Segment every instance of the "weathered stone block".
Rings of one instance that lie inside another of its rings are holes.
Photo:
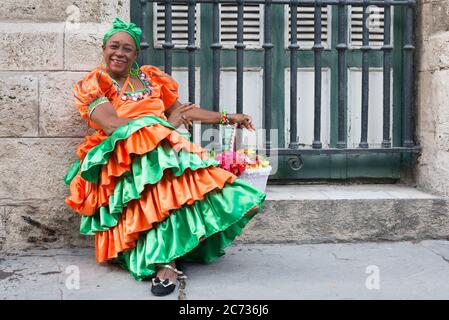
[[[444,69],[430,72],[420,72],[419,75],[417,103],[418,109],[417,134],[420,145],[426,146],[421,155],[419,163],[422,164],[421,160],[429,163],[436,160],[445,153],[449,154],[449,109],[447,106],[449,99],[449,93],[446,89],[449,76],[449,70]],[[443,177],[449,178],[448,174],[441,170],[441,166],[435,166],[434,177],[428,179],[440,179]]]
[[[105,23],[109,23],[113,21],[115,17],[119,17],[127,21],[130,21],[130,16],[131,0],[112,0],[114,1],[103,0],[102,2],[103,6],[103,10],[101,16],[101,22]],[[91,5],[92,7],[92,2],[88,1],[84,1]],[[94,19],[89,20],[94,22],[99,21]]]
[[[92,24],[84,24],[78,29],[68,30],[65,36],[65,69],[77,71],[83,70],[87,71],[92,69],[101,63],[102,59],[102,37],[103,35],[109,27],[108,25]]]
[[[0,139],[0,172],[4,173],[0,182],[0,199],[12,199],[16,202],[29,199],[60,199],[68,195],[68,188],[63,181],[64,176],[72,164],[76,159],[76,146],[82,142],[82,139],[70,138],[21,138],[17,139],[9,138]]]
[[[416,112],[417,116],[416,126],[417,128],[417,134],[420,139],[426,138],[429,132],[435,132],[436,124],[438,120],[437,117],[437,113],[430,107],[432,102],[433,95],[432,80],[433,76],[433,72],[428,71],[416,72],[417,78],[416,102],[417,108]]]
[[[57,24],[51,23],[41,24],[23,23],[19,24],[15,23],[0,23],[0,58],[0,70],[61,70],[63,67],[63,35],[64,29],[63,24]]]
[[[40,247],[47,248],[74,247],[85,247],[93,245],[93,237],[79,234],[79,226],[80,216],[69,209],[63,201],[35,201],[29,204],[10,205],[0,206],[0,250],[9,249],[24,249]]]
[[[23,136],[38,136],[38,80],[37,76],[29,74],[7,73],[0,73],[0,137]]]
[[[100,0],[93,1],[85,0],[61,0],[57,1],[49,0],[2,0],[2,4],[0,7],[0,21],[35,22],[56,22],[67,21],[92,22],[106,22],[111,21],[116,15],[128,20],[130,0],[112,0],[114,1]]]
[[[431,36],[424,42],[421,48],[419,48],[419,63],[417,67],[419,71],[432,71],[447,68],[449,68],[449,53],[447,49],[449,45],[449,32],[443,32]]]
[[[445,69],[441,70],[438,70],[431,73],[431,82],[432,90],[431,94],[432,98],[432,104],[438,108],[438,114],[440,118],[440,124],[445,124],[449,118],[449,110],[448,106],[449,100],[449,92],[447,89],[447,85],[449,78],[449,69]]]
[[[432,8],[432,12],[431,16],[433,19],[432,28],[432,32],[434,33],[445,32],[449,31],[449,1],[435,1],[431,3]]]
[[[78,79],[82,79],[84,72],[58,72],[56,73],[49,73],[40,75],[39,80],[39,101],[40,111],[39,118],[40,136],[51,136],[80,137],[84,136],[86,129],[86,121],[82,119],[75,105],[72,88]]]

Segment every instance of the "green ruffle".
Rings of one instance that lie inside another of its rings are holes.
[[[164,170],[170,168],[175,176],[181,176],[188,167],[193,171],[211,166],[219,166],[218,162],[212,158],[208,160],[203,160],[196,154],[188,152],[182,149],[177,154],[167,141],[163,141],[156,149],[148,153],[134,159],[132,165],[132,172],[127,172],[114,189],[114,193],[110,196],[109,203],[111,213],[122,212],[124,206],[131,200],[140,198],[140,195],[147,184],[154,184],[161,180]]]
[[[89,151],[86,155],[81,165],[81,177],[87,181],[93,182],[97,182],[100,173],[101,165],[106,164],[111,155],[111,154],[114,149],[117,142],[124,139],[128,138],[130,135],[144,127],[156,124],[160,124],[172,129],[177,130],[170,123],[156,116],[145,116],[134,120],[125,125],[118,127],[111,135]]]
[[[119,257],[113,260],[128,270],[138,280],[151,276],[155,271],[155,263],[167,263],[181,256],[183,260],[207,263],[212,261],[223,255],[225,247],[232,243],[236,236],[240,235],[245,226],[255,214],[259,212],[267,195],[239,178],[232,184],[227,183],[221,191],[216,189],[206,194],[204,200],[196,201],[191,205],[187,205],[173,211],[170,216],[155,228],[141,234],[135,248],[119,254]],[[257,205],[257,209],[246,215],[244,215]],[[207,238],[201,242],[201,238]]]
[[[70,183],[77,174],[80,168],[80,160],[77,160],[71,167],[64,177],[64,182],[66,185],[70,185]]]
[[[131,172],[127,172],[119,178],[114,187],[114,193],[109,196],[109,206],[102,207],[92,216],[83,216],[81,221],[80,232],[83,234],[92,235],[99,231],[104,231],[116,225],[120,214],[125,206],[133,199],[139,199],[142,192],[147,184],[154,184],[160,181],[165,169],[171,169],[175,176],[181,176],[188,167],[193,171],[211,166],[219,166],[218,162],[212,158],[208,160],[204,160],[196,154],[182,149],[177,153],[171,146],[167,140],[163,140],[155,149],[145,154],[137,156],[133,159]]]
[[[110,214],[108,206],[103,206],[98,209],[94,216],[82,216],[80,224],[80,233],[87,235],[95,235],[95,231],[105,231],[117,225],[119,220],[120,214],[118,213]]]

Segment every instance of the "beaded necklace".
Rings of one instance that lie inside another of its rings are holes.
[[[139,75],[138,76],[140,80],[143,84],[144,85],[144,89],[138,90],[136,91],[130,81],[128,81],[129,84],[132,90],[131,92],[124,92],[121,97],[121,100],[126,101],[128,100],[137,101],[141,100],[151,95],[152,91],[152,86],[145,73],[139,71]],[[117,93],[120,94],[120,86],[117,81],[113,79],[113,81],[117,89]]]

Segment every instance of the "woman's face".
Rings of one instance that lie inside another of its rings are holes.
[[[108,40],[103,46],[103,57],[105,62],[109,69],[113,74],[120,75],[124,75],[128,73],[131,66],[135,60],[138,54],[136,46],[133,39],[128,33],[124,32],[119,32],[111,36]]]

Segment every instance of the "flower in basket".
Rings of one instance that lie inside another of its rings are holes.
[[[255,150],[253,149],[241,149],[236,152],[243,155],[244,155],[247,163],[247,168],[255,169],[262,168],[266,168],[270,166],[270,163],[268,159],[263,155],[257,154]]]
[[[229,171],[237,176],[239,176],[246,170],[247,164],[246,158],[244,154],[239,153],[230,151],[226,151],[216,155],[214,158],[216,160],[220,163],[220,167],[225,170]]]

